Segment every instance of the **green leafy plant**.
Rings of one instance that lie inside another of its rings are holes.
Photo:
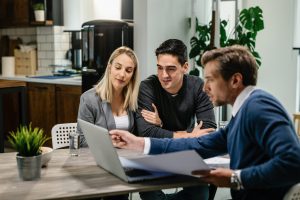
[[[36,156],[40,154],[41,154],[40,148],[46,141],[50,139],[51,138],[44,135],[42,134],[44,133],[43,129],[37,128],[32,129],[31,124],[31,122],[28,127],[20,125],[16,132],[10,132],[10,136],[8,136],[8,140],[13,147],[15,149],[18,151],[18,155],[21,156],[27,157],[32,156]]]
[[[238,21],[236,25],[232,31],[228,35],[226,31],[227,21],[223,20],[220,23],[220,46],[223,47],[229,46],[237,44],[247,46],[252,54],[255,58],[259,67],[261,64],[261,58],[259,54],[255,49],[256,43],[256,37],[258,32],[264,29],[264,23],[263,19],[262,10],[258,7],[251,7],[248,9],[244,9],[240,12]],[[207,25],[199,25],[197,18],[196,21],[196,36],[192,37],[190,41],[191,49],[189,54],[189,58],[196,58],[196,64],[201,67],[201,58],[204,53],[205,52],[214,48],[213,44],[211,40],[212,28],[212,21]],[[190,74],[199,75],[199,70],[196,68],[190,72]]]
[[[35,3],[37,4],[33,4],[33,9],[36,10],[44,10],[44,4],[42,3]]]

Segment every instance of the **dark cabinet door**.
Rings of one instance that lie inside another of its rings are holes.
[[[13,1],[9,0],[1,0],[0,3],[0,27],[7,27],[12,24],[12,20],[11,22],[13,15],[12,16]]]
[[[55,101],[55,85],[53,84],[31,83],[27,83],[28,99],[28,108],[29,122],[32,122],[32,127],[36,127],[43,128],[46,135],[50,137],[51,135],[51,131],[52,127],[56,124]],[[45,145],[51,146],[51,141],[50,141]]]
[[[4,28],[7,27],[13,27],[28,26],[29,24],[29,0],[1,0],[0,3],[0,27]]]
[[[13,20],[12,22],[14,26],[28,26],[29,24],[29,0],[14,0],[13,3],[13,14],[14,12]]]
[[[79,104],[81,92],[81,87],[79,86],[58,85],[57,85],[56,86],[56,113],[57,123],[70,123],[77,122],[77,117]]]

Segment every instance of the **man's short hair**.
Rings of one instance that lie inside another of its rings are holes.
[[[205,66],[208,62],[213,61],[217,61],[219,64],[219,69],[220,73],[224,80],[228,81],[235,73],[240,73],[243,77],[243,85],[245,86],[252,85],[256,85],[257,81],[257,70],[258,68],[255,59],[252,55],[247,48],[239,45],[234,45],[228,47],[220,48],[205,52],[202,57],[201,62],[202,66]]]
[[[162,54],[170,54],[177,57],[180,64],[183,65],[187,62],[187,48],[185,44],[180,40],[176,39],[169,39],[165,41],[156,49],[155,53],[157,57]]]

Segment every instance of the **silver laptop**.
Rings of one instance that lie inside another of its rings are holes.
[[[127,182],[135,182],[139,181],[159,178],[174,175],[169,173],[148,171],[123,167],[120,160],[115,148],[113,146],[108,130],[101,127],[85,121],[78,118],[79,125],[83,132],[88,145],[91,152],[97,163],[97,165],[116,176],[123,180]]]

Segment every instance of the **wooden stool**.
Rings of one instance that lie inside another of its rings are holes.
[[[293,115],[293,119],[295,127],[296,132],[300,138],[300,113],[294,113]]]

